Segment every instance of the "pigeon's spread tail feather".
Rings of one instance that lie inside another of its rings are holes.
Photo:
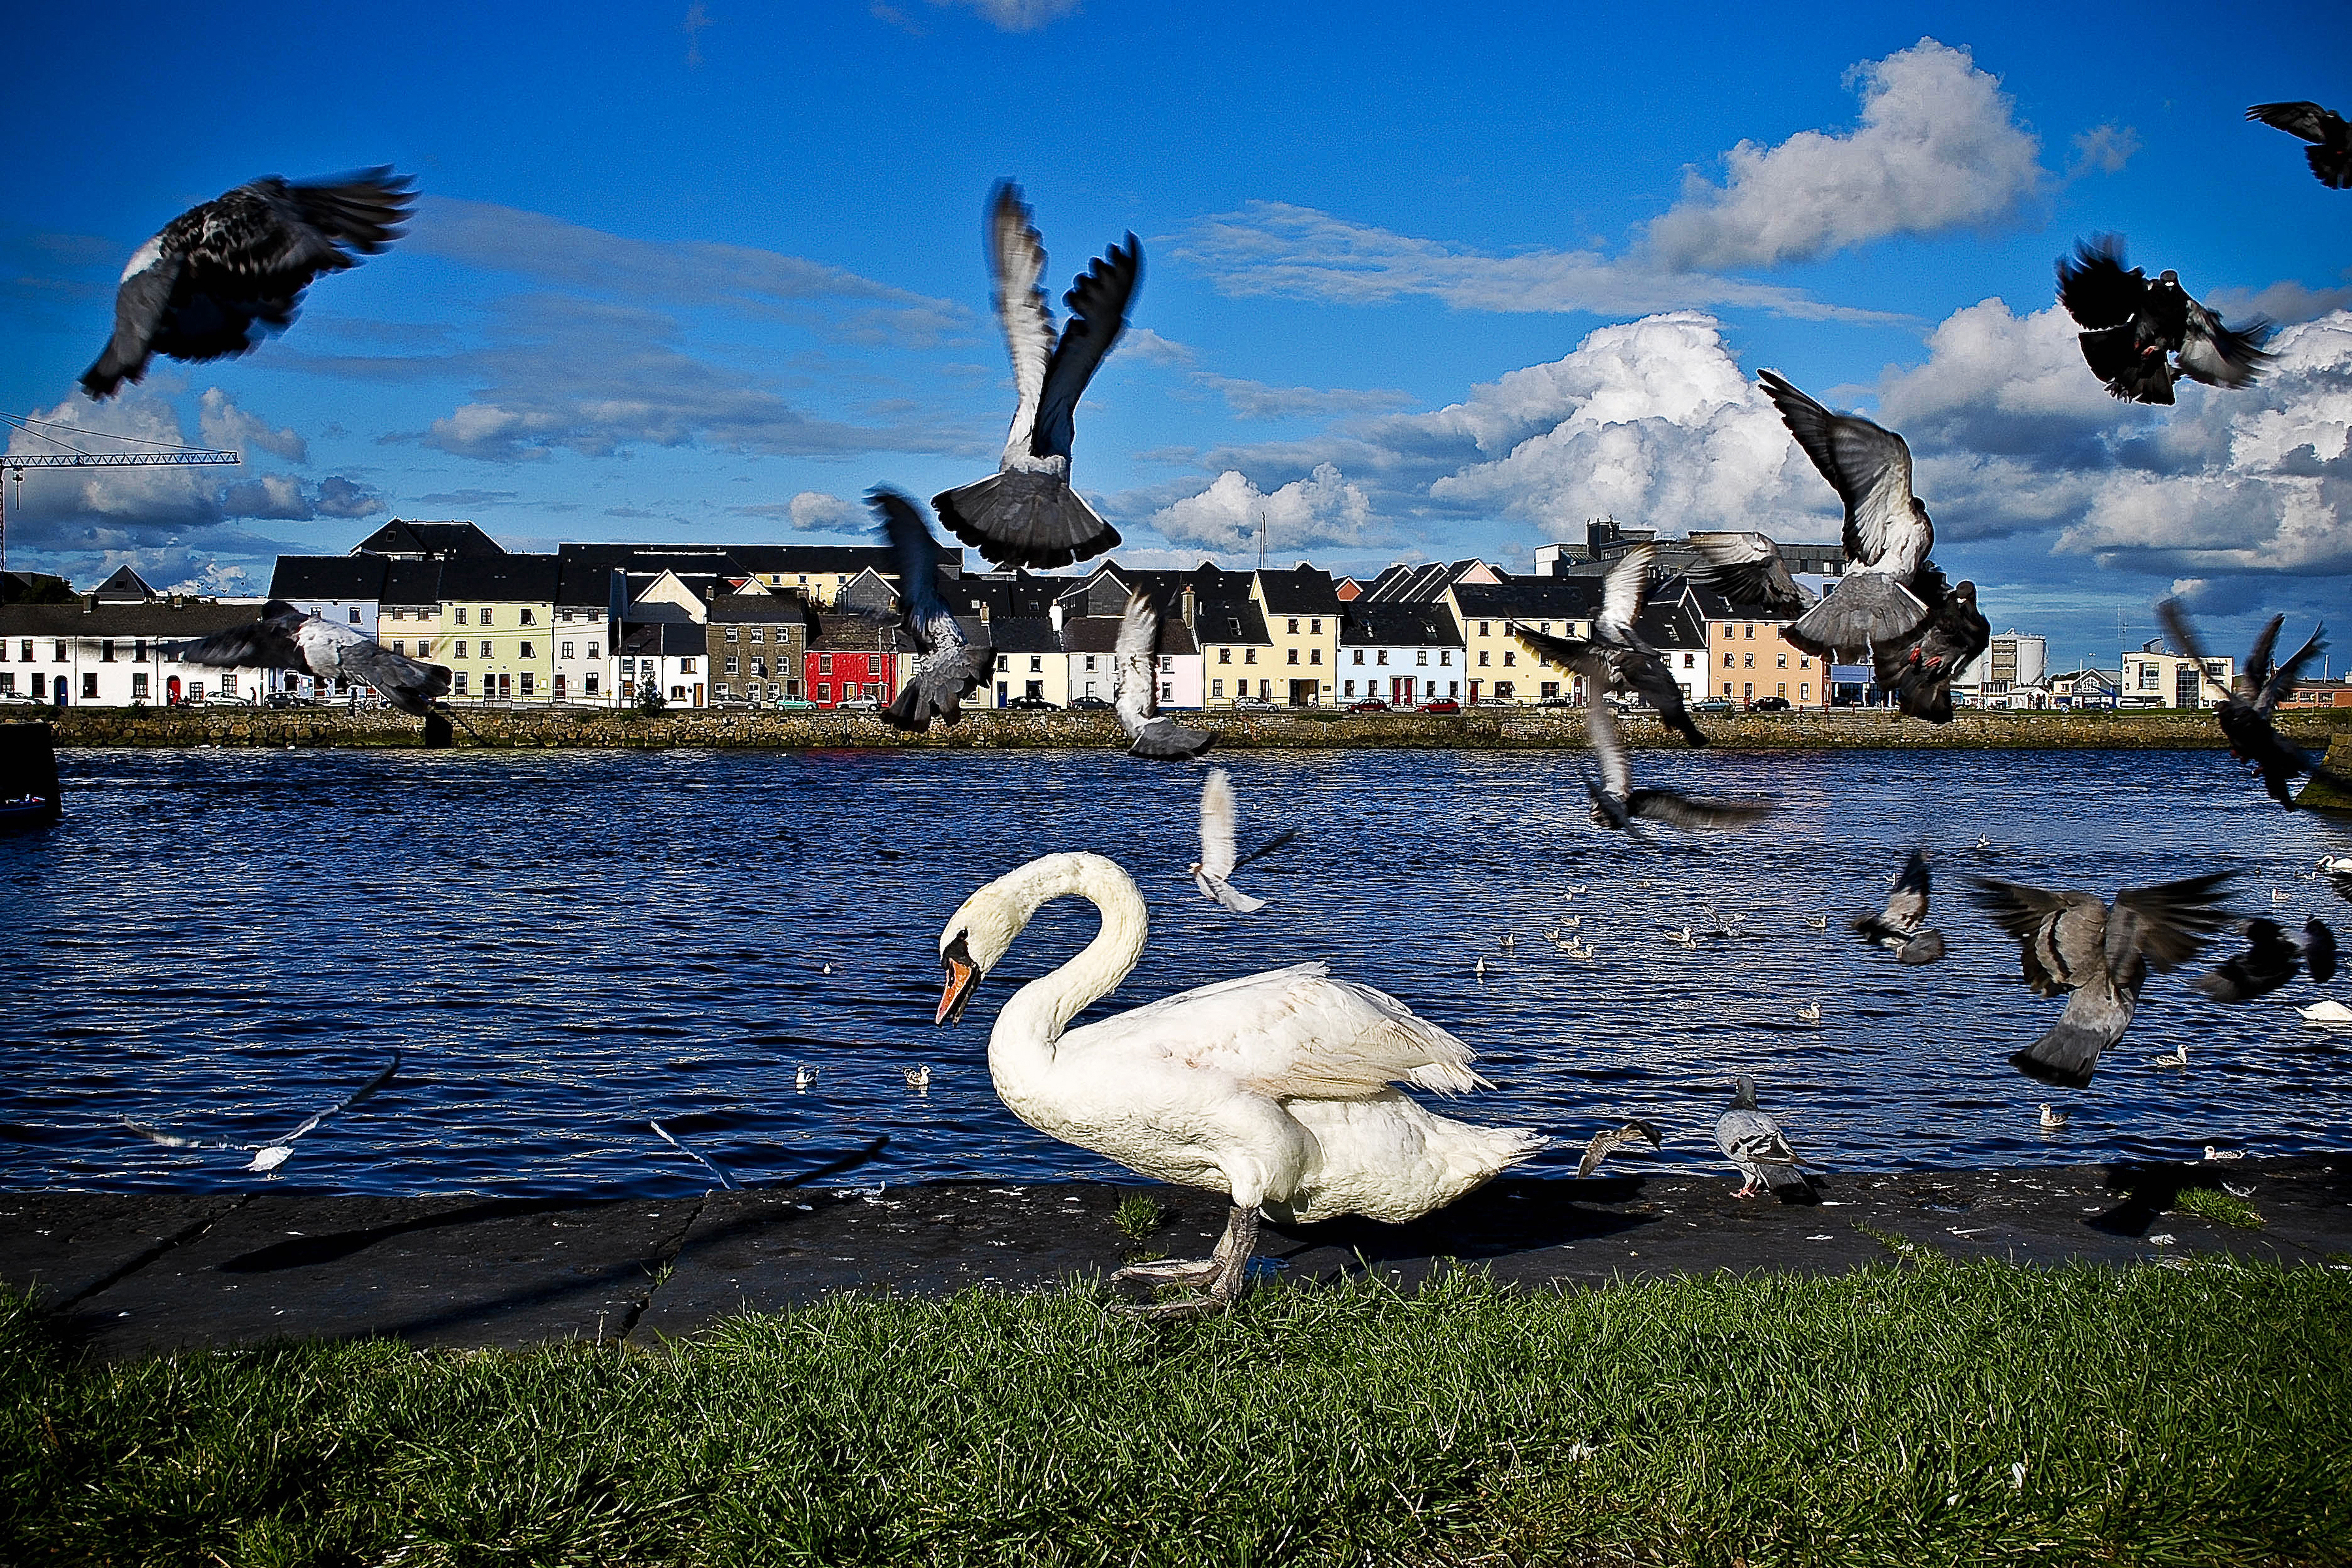
[[[943,525],[958,538],[996,564],[1051,569],[1091,558],[1120,544],[1120,535],[1060,478],[1048,473],[1009,468],[969,485],[938,494],[932,501]]]
[[[1900,640],[1917,628],[1929,613],[1926,606],[1895,579],[1881,573],[1857,573],[1843,578],[1830,595],[1784,631],[1786,640],[1818,657],[1830,658],[1834,652],[1864,649],[1883,641]]]
[[[1195,730],[1165,719],[1160,719],[1148,725],[1138,734],[1129,749],[1129,755],[1153,760],[1181,761],[1200,756],[1213,745],[1216,738],[1213,733]]]
[[[2109,1041],[2101,1034],[2062,1019],[2032,1046],[2011,1056],[2011,1064],[2026,1076],[2058,1087],[2084,1089],[2092,1081],[2095,1063]]]

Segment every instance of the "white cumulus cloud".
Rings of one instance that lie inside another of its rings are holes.
[[[1647,246],[1670,268],[1692,269],[1746,268],[1802,261],[1898,234],[1929,234],[1990,224],[2011,214],[2041,184],[2038,140],[2016,121],[2013,104],[1993,76],[1977,68],[1969,52],[1924,37],[1918,44],[1853,71],[1862,89],[1861,125],[1848,134],[1804,131],[1772,147],[1744,141],[1726,154],[1728,179],[1720,187],[1691,175],[1682,201],[1650,226]]]
[[[233,449],[257,448],[297,464],[308,462],[307,442],[292,428],[273,429],[265,420],[236,405],[229,394],[217,387],[205,389],[200,399],[199,429],[205,446]]]
[[[1223,472],[1204,489],[1165,507],[1151,519],[1159,531],[1171,542],[1195,544],[1213,552],[1234,552],[1254,543],[1262,520],[1274,548],[1288,555],[1316,545],[1351,544],[1367,541],[1374,520],[1370,501],[1361,487],[1348,480],[1335,464],[1319,463],[1307,478],[1291,481],[1265,493],[1238,470]]]

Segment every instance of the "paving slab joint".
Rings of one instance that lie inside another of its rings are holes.
[[[660,1243],[656,1252],[656,1267],[649,1288],[643,1298],[631,1306],[613,1337],[625,1342],[670,1278],[675,1264],[694,1225],[709,1204],[709,1194],[706,1192],[673,1234]]]
[[[182,1227],[110,1272],[94,1280],[69,1298],[45,1306],[42,1310],[53,1312],[68,1309],[110,1288],[185,1244],[199,1239],[217,1223],[252,1201],[253,1194],[242,1194],[227,1207]]]

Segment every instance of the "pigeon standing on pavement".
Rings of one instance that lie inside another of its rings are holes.
[[[968,637],[938,593],[937,577],[940,551],[912,498],[887,487],[876,487],[866,498],[878,517],[898,562],[903,626],[917,647],[911,675],[881,716],[896,729],[919,733],[927,730],[935,717],[950,727],[961,721],[961,703],[986,680],[994,662],[992,644]]]
[[[1129,755],[1164,761],[1186,761],[1200,756],[1215,742],[1213,733],[1190,728],[1158,713],[1160,618],[1144,595],[1132,593],[1124,610],[1114,649],[1114,706],[1119,724],[1131,742]]]
[[[1941,931],[1925,928],[1930,896],[1929,869],[1924,852],[1914,848],[1881,913],[1859,916],[1852,921],[1853,929],[1867,942],[1894,952],[1900,963],[1910,965],[1930,963],[1945,957],[1946,946]]]
[[[1140,243],[1131,232],[1078,277],[1064,298],[1071,318],[1057,333],[1041,281],[1047,260],[1041,236],[1015,183],[1001,182],[992,197],[987,242],[996,310],[1010,350],[1019,401],[996,475],[937,495],[933,503],[948,530],[997,565],[1052,568],[1091,558],[1118,545],[1121,537],[1070,486],[1075,408],[1082,393],[1122,331],[1140,273]]]
[[[2173,970],[2194,960],[2207,941],[2230,923],[2231,916],[2220,905],[2231,871],[2221,871],[2154,886],[2122,889],[2109,905],[2087,891],[2045,889],[1990,879],[1977,879],[1978,898],[1997,923],[2021,942],[2022,979],[2035,995],[2068,994],[2059,1021],[2035,1043],[2009,1058],[2020,1071],[2041,1081],[2077,1089],[2090,1083],[2099,1055],[2122,1038],[2135,1014],[2148,970]]]
[[[2216,1002],[2238,1004],[2284,987],[2307,963],[2314,983],[2324,984],[2333,979],[2337,970],[2337,950],[2331,928],[2315,917],[2307,921],[2301,940],[2288,936],[2277,921],[2259,917],[2246,921],[2247,951],[2224,961],[2194,982],[2197,989]]]
[[[2150,281],[2140,268],[2125,269],[2121,237],[2108,234],[2077,245],[2074,254],[2057,262],[2059,300],[2083,329],[2078,340],[2086,363],[2116,398],[2154,405],[2172,405],[2175,383],[2180,375],[2209,385],[2234,388],[2251,384],[2272,356],[2263,348],[2272,327],[2263,317],[2251,318],[2242,329],[2231,329],[2183,289],[2175,271],[2168,269]]]
[[[1752,1197],[1765,1185],[1780,1195],[1811,1191],[1798,1169],[1800,1160],[1774,1119],[1758,1110],[1753,1079],[1743,1074],[1736,1078],[1732,1104],[1718,1117],[1714,1132],[1720,1150],[1746,1180],[1735,1197]]]
[[[2305,151],[2312,173],[2324,185],[2336,190],[2352,189],[2352,127],[2338,114],[2311,100],[2255,104],[2245,111],[2246,119],[2264,123],[2314,143]]]
[[[154,353],[193,363],[248,353],[264,336],[290,325],[304,290],[319,275],[354,268],[360,257],[380,253],[399,237],[415,196],[409,181],[383,166],[319,181],[291,182],[274,175],[252,181],[182,214],[137,250],[123,273],[116,294],[114,331],[105,350],[80,378],[83,390],[95,400],[111,396],[124,382],[141,382]]]
[[[1643,542],[1612,566],[1604,581],[1602,607],[1593,620],[1591,639],[1555,636],[1512,622],[1511,631],[1534,649],[1570,669],[1596,672],[1591,700],[1597,705],[1612,691],[1639,694],[1659,711],[1661,721],[1696,748],[1706,745],[1709,740],[1687,713],[1683,690],[1661,655],[1641,636],[1634,624],[1643,606],[1658,551],[1654,543]]]
[[[262,605],[260,619],[193,641],[166,645],[161,650],[166,658],[213,668],[276,669],[370,686],[391,706],[412,716],[425,717],[451,687],[451,672],[446,668],[395,654],[353,627],[301,610],[287,601],[274,599]]]
[[[2215,718],[2235,757],[2257,765],[2271,797],[2291,811],[2295,806],[2291,780],[2315,771],[2312,760],[2297,746],[2278,734],[2271,717],[2306,664],[2325,649],[2324,626],[2317,627],[2299,649],[2273,669],[2272,660],[2276,637],[2284,624],[2284,616],[2273,617],[2257,637],[2244,666],[2225,690]],[[2158,605],[2158,615],[2173,639],[2201,671],[2215,662],[2205,653],[2179,600],[2168,597]]]

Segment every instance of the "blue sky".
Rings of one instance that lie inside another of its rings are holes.
[[[2127,38],[2067,8],[1770,9],[1147,5],[1118,0],[901,0],[769,7],[658,5],[47,8],[11,35],[16,176],[0,226],[1,407],[101,428],[242,447],[243,469],[31,476],[10,516],[10,563],[91,575],[127,560],[158,581],[232,583],[281,550],[341,550],[386,516],[471,518],[514,545],[570,539],[827,540],[864,536],[860,492],[881,480],[927,494],[992,469],[1012,400],[978,240],[990,182],[1016,175],[1037,211],[1055,289],[1130,227],[1147,248],[1134,327],[1080,408],[1075,477],[1148,561],[1255,558],[1245,533],[1265,513],[1276,555],[1353,567],[1475,552],[1510,563],[1599,513],[1667,530],[1731,525],[1827,538],[1833,500],[1752,392],[1767,364],[1841,406],[1864,406],[1911,438],[1948,570],[1977,578],[1995,626],[2045,630],[2068,661],[2152,636],[2150,603],[2177,583],[2227,637],[2265,607],[2347,618],[2352,498],[2352,195],[2319,187],[2289,137],[2239,118],[2247,102],[2309,96],[2352,112],[2352,15],[2341,6],[2137,9]],[[172,366],[102,410],[72,389],[104,337],[121,260],[178,210],[257,174],[319,174],[383,162],[415,174],[427,199],[407,240],[314,291],[296,329],[239,362]],[[2051,260],[2078,236],[2110,229],[2231,315],[2261,306],[2292,326],[2266,383],[2148,412],[2115,406],[2090,380],[2051,305]]]

